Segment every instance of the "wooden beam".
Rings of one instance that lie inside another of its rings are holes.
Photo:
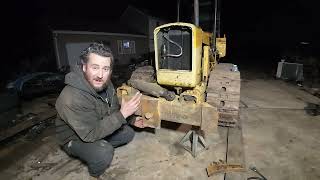
[[[243,166],[246,170],[245,164],[246,166],[245,160],[243,143],[243,139],[241,123],[241,119],[240,118],[238,125],[234,128],[229,128],[228,131],[228,137],[227,141],[228,143],[226,161],[229,164],[239,164]],[[244,179],[244,173],[238,172],[228,172],[230,173],[226,173],[226,180],[235,180]]]

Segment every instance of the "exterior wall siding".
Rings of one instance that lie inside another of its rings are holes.
[[[132,35],[124,34],[123,35],[114,33],[114,34],[110,33],[95,35],[94,33],[88,32],[88,34],[83,33],[79,34],[72,34],[72,31],[68,31],[68,33],[62,33],[57,31],[53,33],[55,38],[57,38],[55,42],[56,42],[57,52],[57,59],[58,69],[64,66],[68,66],[72,69],[75,64],[79,61],[80,52],[84,49],[90,44],[94,42],[101,42],[109,46],[113,53],[115,60],[115,65],[125,65],[130,64],[132,59],[136,59],[143,55],[148,53],[148,41],[147,36]],[[119,49],[118,46],[120,40],[125,42],[130,41],[134,41],[135,50],[128,54],[123,54],[119,53]]]

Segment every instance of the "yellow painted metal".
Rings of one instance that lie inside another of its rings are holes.
[[[201,70],[202,72],[201,65],[202,51],[203,37],[203,33],[202,29],[192,24],[188,23],[182,23],[171,23],[167,24],[157,27],[154,31],[155,58],[155,61],[157,73],[157,82],[162,85],[166,85],[180,87],[194,87],[200,83],[201,79]],[[160,47],[158,47],[158,40],[157,36],[161,28],[170,27],[172,26],[181,26],[186,27],[191,29],[192,35],[192,71],[180,70],[159,69],[159,58]],[[205,43],[209,43],[209,39],[208,41]]]
[[[177,95],[173,101],[168,101],[163,98],[159,98],[142,95],[141,106],[135,114],[143,117],[145,122],[152,127],[156,128],[160,128],[160,124],[161,120],[165,120],[179,123],[183,123],[200,127],[207,134],[215,132],[217,130],[218,118],[218,113],[217,108],[205,102],[205,93],[210,72],[212,71],[217,62],[211,50],[212,34],[207,32],[203,32],[202,29],[192,24],[179,22],[177,23],[170,23],[157,27],[154,31],[155,62],[156,68],[157,84],[175,87],[185,87],[184,91],[179,95]],[[172,26],[182,26],[185,28],[189,28],[192,33],[192,70],[181,70],[159,69],[159,54],[161,50],[158,46],[158,34],[162,28],[170,27]],[[117,89],[118,97],[128,99],[134,95],[137,90],[129,86],[123,85]],[[226,56],[226,37],[221,38],[216,38],[216,45],[219,58]],[[187,96],[191,97],[191,101],[185,100]],[[194,101],[192,100],[194,96]]]
[[[160,85],[164,85],[178,87],[186,87],[193,88],[199,85],[202,80],[207,80],[209,73],[213,68],[216,63],[216,59],[214,59],[210,49],[212,35],[211,33],[202,31],[202,29],[192,24],[188,23],[183,23],[180,22],[176,23],[171,23],[167,24],[157,27],[154,31],[155,60],[156,70],[157,74],[157,81]],[[191,29],[192,35],[192,71],[184,70],[179,70],[159,69],[159,59],[160,47],[158,47],[158,39],[157,35],[162,28],[171,27],[174,26],[181,26],[186,27]],[[217,38],[216,41],[217,49],[220,57],[224,57],[226,53],[226,37],[222,38]]]
[[[196,76],[200,77],[200,73],[196,75],[193,74],[195,73],[191,71],[177,70],[176,71],[168,70],[161,69],[157,71],[157,81],[159,84],[172,86],[179,87],[195,87],[200,81],[200,79]]]
[[[212,33],[207,32],[203,32],[203,36],[202,39],[204,45],[206,45],[210,46],[212,37]]]
[[[226,38],[225,36],[222,38],[216,38],[216,46],[218,53],[219,57],[222,58],[220,57],[225,57],[226,53]]]
[[[211,68],[210,67],[210,47],[208,46],[204,46],[203,49],[204,53],[203,51],[203,58],[202,62],[203,60],[202,73],[202,79],[205,81],[209,80],[208,79]]]
[[[183,92],[180,96],[180,97],[187,96],[191,96],[195,97],[195,103],[198,104],[205,102],[205,95],[206,85],[207,87],[206,83],[203,82],[201,83],[191,90],[187,90]],[[182,97],[181,99],[183,99]]]

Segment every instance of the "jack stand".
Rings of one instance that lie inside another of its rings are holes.
[[[179,143],[182,147],[190,153],[191,153],[193,157],[196,157],[196,155],[204,150],[207,150],[208,148],[208,147],[205,142],[204,138],[200,135],[194,130],[189,130],[185,136],[183,137]],[[202,146],[203,148],[197,152],[198,145],[198,141]],[[190,146],[184,144],[188,141],[190,141]]]

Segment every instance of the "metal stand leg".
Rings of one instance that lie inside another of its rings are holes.
[[[192,154],[193,157],[196,157],[196,155],[204,150],[208,149],[208,147],[205,142],[204,138],[200,135],[194,130],[189,130],[186,135],[180,140],[179,144],[183,146],[188,152]],[[198,141],[202,146],[203,148],[200,150],[198,150]],[[190,141],[190,146],[184,144],[189,141]]]

